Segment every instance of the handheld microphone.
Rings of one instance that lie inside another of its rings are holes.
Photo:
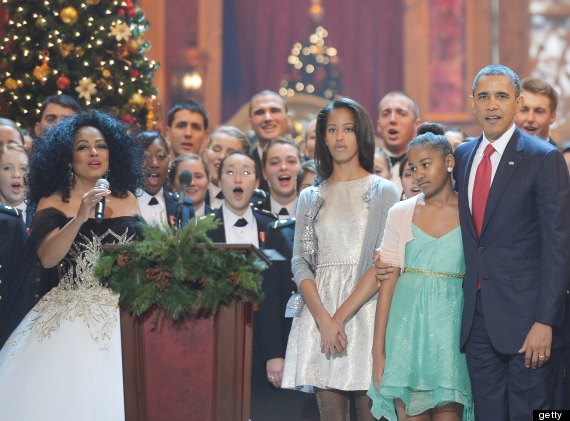
[[[105,199],[104,197],[96,204],[95,217],[97,223],[101,223],[103,219],[104,210],[105,206]],[[103,189],[108,190],[110,185],[108,181],[105,179],[99,179],[96,183],[95,188],[98,189]]]
[[[179,198],[179,204],[183,206],[184,200],[184,198],[187,187],[192,183],[192,173],[187,170],[183,170],[179,175],[178,179],[180,187]]]

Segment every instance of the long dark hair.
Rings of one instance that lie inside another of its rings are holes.
[[[126,125],[107,114],[94,110],[89,110],[63,120],[34,143],[32,150],[28,175],[29,188],[28,193],[28,200],[30,205],[35,207],[40,199],[59,191],[63,201],[68,202],[71,188],[71,168],[74,142],[77,132],[84,127],[93,127],[100,131],[104,138],[109,149],[109,173],[107,177],[110,184],[111,194],[116,197],[126,197],[129,191],[133,192],[143,185],[144,157],[142,146],[129,133]]]
[[[354,117],[355,123],[355,132],[358,148],[358,156],[361,167],[370,173],[373,173],[374,167],[374,152],[375,144],[372,123],[368,114],[362,106],[352,99],[347,97],[343,97],[334,100],[320,111],[317,117],[315,155],[315,160],[317,172],[317,178],[316,183],[318,184],[326,180],[331,176],[333,169],[333,160],[326,144],[326,132],[328,117],[333,110],[341,108],[345,108],[349,110]]]

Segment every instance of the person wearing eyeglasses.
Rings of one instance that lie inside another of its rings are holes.
[[[257,247],[263,247],[268,225],[278,218],[273,214],[250,206],[250,202],[254,192],[259,184],[259,178],[254,160],[243,152],[234,152],[225,157],[221,162],[218,175],[224,198],[222,206],[211,213],[224,223],[208,233],[213,241],[234,244],[250,243]]]

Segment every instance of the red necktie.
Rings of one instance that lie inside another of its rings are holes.
[[[480,237],[482,228],[486,205],[491,183],[492,167],[490,157],[495,151],[494,147],[490,144],[484,149],[483,157],[477,169],[474,184],[472,195],[472,218],[477,236]],[[480,289],[480,280],[478,275],[477,284],[477,289]]]
[[[490,144],[488,144],[484,151],[483,157],[477,169],[474,184],[472,195],[472,217],[477,235],[480,237],[486,205],[491,183],[492,167],[490,157],[495,151],[494,147]]]

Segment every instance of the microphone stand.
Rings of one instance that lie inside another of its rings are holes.
[[[175,225],[176,229],[178,229],[182,228],[183,222],[183,217],[184,201],[185,197],[186,185],[181,185],[180,191],[177,204],[176,206],[175,219]]]
[[[192,174],[189,170],[185,170],[180,174],[178,178],[180,189],[176,211],[176,222],[175,220],[176,229],[182,228],[184,224],[184,214],[185,194],[187,187],[192,184]]]

